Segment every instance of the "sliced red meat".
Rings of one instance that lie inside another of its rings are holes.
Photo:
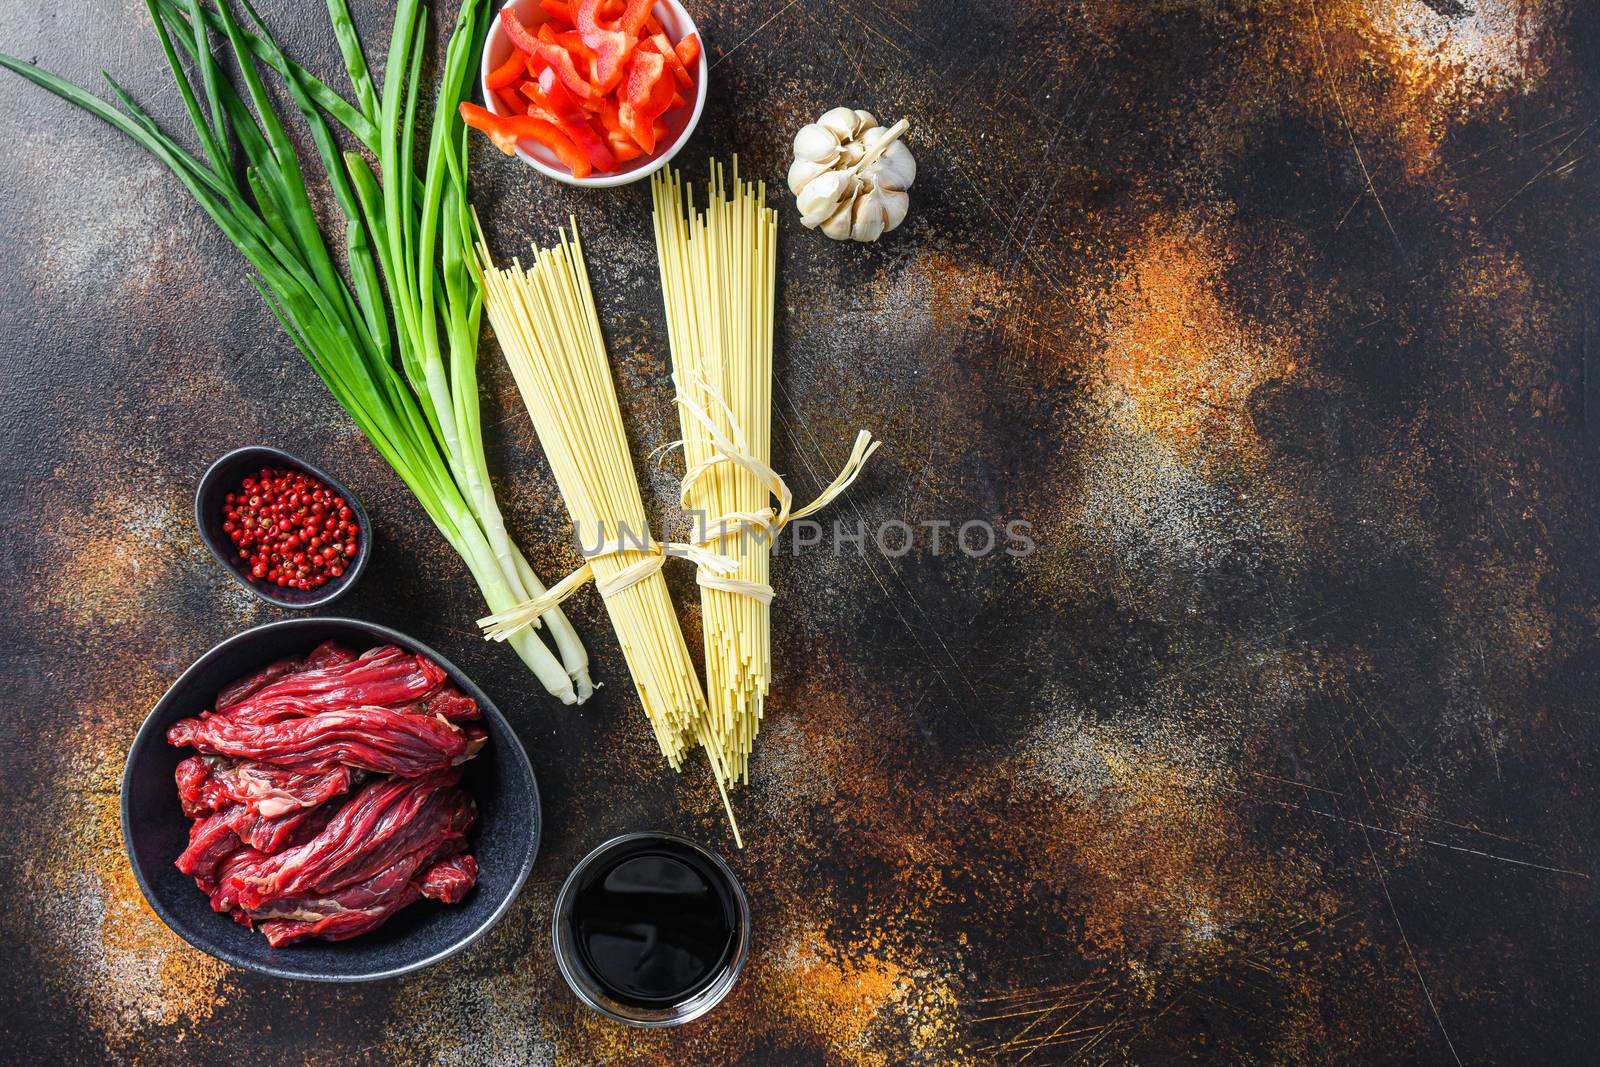
[[[235,828],[240,818],[249,815],[243,805],[235,805],[196,821],[191,828],[188,845],[174,863],[181,872],[194,877],[203,890],[210,892],[215,885],[216,873],[221,864],[240,847],[240,840]]]
[[[467,696],[453,685],[446,683],[439,691],[418,706],[423,714],[438,715],[451,720],[477,720],[481,718],[481,713],[475,700]]]
[[[231,913],[243,925],[249,926],[253,923],[248,914],[238,907],[237,886],[239,879],[246,876],[268,858],[267,854],[245,845],[227,856],[216,869],[215,879],[216,883],[210,894],[212,908],[219,913]]]
[[[196,817],[235,802],[247,804],[253,813],[268,818],[285,815],[299,809],[314,807],[349,791],[359,780],[362,772],[341,766],[318,772],[307,773],[254,760],[232,760],[217,756],[196,756],[182,761],[176,771],[180,800],[186,815]]]
[[[206,754],[261,761],[309,773],[329,771],[341,764],[381,773],[413,776],[466,761],[476,754],[487,738],[480,727],[460,728],[443,720],[380,707],[361,707],[263,724],[236,721],[231,715],[179,721],[168,733],[174,744],[190,744]]]
[[[211,767],[204,756],[191,756],[180,762],[175,770],[175,776],[180,802],[185,816],[191,818],[202,818],[216,807],[214,793],[207,788],[211,775]]]
[[[477,703],[454,686],[435,663],[390,645],[358,656],[329,641],[301,660],[282,659],[223,689],[215,710],[175,724],[167,733],[171,743],[194,745],[202,754],[181,761],[175,775],[183,811],[196,820],[177,866],[195,879],[215,910],[283,945],[310,938],[340,940],[369,931],[420,898],[456,903],[476,885],[477,862],[464,851],[478,811],[471,797],[458,787],[461,763],[477,754],[488,737],[479,725],[460,725],[482,717]],[[373,772],[391,776],[363,782]]]
[[[236,824],[235,831],[246,844],[263,853],[273,854],[303,843],[322,831],[338,810],[338,805],[328,803],[317,807],[294,809],[287,813],[270,817],[257,815],[248,817]]]
[[[353,652],[330,639],[317,646],[304,660],[304,670],[320,670],[353,662],[359,657]]]
[[[259,921],[258,929],[273,947],[280,947],[311,938],[334,941],[355,937],[378,927],[396,912],[420,899],[423,894],[415,882],[406,881],[397,891],[377,899],[363,907],[347,907],[340,902],[338,897],[330,898],[318,908],[305,910],[303,918],[278,918]],[[358,895],[353,890],[348,895]]]
[[[462,854],[438,863],[429,869],[418,883],[424,897],[450,904],[458,903],[475,884],[478,871],[477,861],[470,855]]]
[[[288,705],[297,714],[354,707],[398,707],[423,702],[448,681],[444,670],[425,657],[409,653],[395,646],[381,646],[351,661],[291,675],[260,689],[246,700],[229,708],[226,714],[241,721],[264,722],[282,718],[281,706]]]
[[[410,857],[414,859],[407,878],[420,869],[423,859],[441,859],[464,851],[466,832],[476,820],[476,806],[465,792],[455,787],[461,772],[451,769],[412,779],[387,778],[372,782],[346,804],[320,834],[303,844],[273,856],[239,886],[239,904],[256,915],[273,900],[326,894],[370,879]]]
[[[273,662],[251,674],[230,684],[217,694],[214,705],[218,712],[238,703],[275,681],[304,669],[304,661],[298,657],[287,657]]]
[[[274,948],[306,939],[342,940],[373,929],[399,910],[424,897],[451,904],[458,903],[475,884],[478,868],[473,856],[461,854],[438,860],[438,849],[425,849],[388,867],[371,878],[326,895],[275,899],[251,915]],[[426,872],[420,877],[412,877],[419,868]],[[420,866],[416,861],[417,856],[424,857]],[[453,847],[445,842],[439,848]]]

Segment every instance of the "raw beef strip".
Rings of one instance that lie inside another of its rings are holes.
[[[212,908],[219,913],[230,913],[241,925],[251,926],[253,921],[245,911],[237,906],[237,884],[239,879],[245,876],[268,858],[267,854],[245,845],[227,857],[216,869],[216,884],[210,895]]]
[[[195,822],[191,828],[188,845],[174,863],[181,872],[193,877],[208,894],[215,885],[216,873],[220,865],[241,846],[235,828],[241,818],[249,815],[244,805],[234,805]]]
[[[215,700],[215,708],[220,711],[238,703],[276,680],[304,669],[304,661],[297,657],[287,657],[273,662],[253,673],[232,683],[219,692]]]
[[[347,939],[367,932],[383,924],[391,915],[421,898],[422,892],[415,882],[404,882],[398,890],[365,907],[348,908],[340,904],[337,897],[329,899],[323,909],[306,913],[317,917],[301,919],[270,919],[259,921],[258,928],[272,947],[280,947],[311,938],[334,941]]]
[[[436,849],[419,864],[425,873],[420,877],[413,877],[419,865],[406,859],[366,880],[324,896],[277,899],[250,918],[259,922],[261,931],[274,947],[313,937],[328,940],[341,940],[375,928],[399,910],[424,897],[451,904],[459,902],[475,883],[478,865],[470,855],[461,854],[440,860]]]
[[[206,788],[211,776],[211,768],[205,757],[193,756],[180,761],[175,771],[175,775],[181,807],[185,816],[194,819],[202,818],[216,807],[214,792]]]
[[[259,690],[248,699],[227,709],[228,716],[237,720],[262,723],[282,719],[284,706],[294,709],[293,714],[367,706],[393,708],[418,703],[433,695],[448,679],[444,671],[425,657],[408,653],[394,646],[384,646],[355,660],[319,670],[306,671],[283,678]]]
[[[439,691],[418,706],[421,714],[438,715],[451,720],[476,720],[482,718],[476,701],[464,694],[452,684],[446,683]]]
[[[237,721],[231,715],[182,720],[168,731],[168,740],[175,745],[191,745],[206,754],[261,761],[307,773],[329,771],[341,764],[377,772],[413,776],[470,760],[485,743],[487,734],[478,727],[459,728],[443,720],[380,707],[356,707],[261,725]]]
[[[325,895],[350,885],[368,881],[409,856],[443,858],[464,851],[466,832],[476,820],[476,807],[469,795],[455,786],[461,772],[451,769],[412,779],[382,779],[371,783],[347,803],[320,834],[303,844],[273,856],[254,874],[241,882],[239,904],[255,914],[274,898]]]
[[[340,645],[335,640],[328,640],[317,646],[306,658],[304,664],[304,670],[320,670],[353,662],[358,658],[356,654]]]
[[[319,834],[337,812],[338,806],[332,803],[310,808],[299,808],[278,816],[250,816],[236,824],[235,831],[246,844],[263,853],[272,854],[300,844]]]
[[[283,678],[306,671],[316,671],[352,662],[357,656],[330,639],[322,643],[304,658],[288,657],[278,660],[232,683],[219,692],[215,701],[215,709],[220,712],[241,702],[265,687]]]
[[[306,773],[253,760],[231,760],[215,756],[189,757],[179,764],[176,773],[180,799],[186,815],[196,817],[233,802],[246,803],[254,813],[269,818],[286,814],[300,808],[314,807],[333,797],[344,794],[359,781],[360,772],[341,766],[320,772]]]
[[[475,884],[478,871],[477,861],[470,855],[462,854],[439,863],[429,869],[418,883],[423,895],[428,898],[451,904],[458,903]]]

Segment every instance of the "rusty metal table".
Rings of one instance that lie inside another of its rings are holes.
[[[1594,299],[1600,232],[1600,18],[1594,5],[1527,0],[955,4],[949,0],[692,0],[713,62],[709,113],[681,160],[697,175],[713,152],[780,186],[794,129],[839,103],[910,118],[920,171],[907,224],[874,246],[838,245],[800,227],[788,195],[773,193],[783,215],[776,457],[804,497],[824,483],[859,426],[887,443],[830,523],[890,530],[885,551],[824,544],[777,560],[776,684],[742,811],[750,847],[730,857],[750,892],[758,926],[750,967],[725,1006],[675,1033],[626,1031],[581,1010],[554,972],[546,931],[553,891],[581,852],[615,831],[662,825],[731,851],[707,775],[667,771],[653,747],[594,596],[572,609],[607,688],[582,710],[555,706],[509,653],[474,636],[479,605],[463,568],[269,318],[238,258],[166,172],[121,137],[7,74],[0,84],[0,425],[4,495],[3,1030],[18,1062],[741,1064],[1582,1063],[1596,1046],[1600,562],[1594,470],[1600,403]],[[338,611],[396,626],[444,650],[489,690],[521,730],[546,793],[548,832],[536,872],[506,921],[469,952],[414,977],[349,989],[287,984],[229,970],[170,935],[139,898],[118,843],[117,774],[137,724],[171,679],[216,640],[278,614],[247,597],[204,554],[188,515],[195,480],[210,458],[250,441],[280,445],[334,471],[368,503],[379,541],[369,574]],[[474,196],[503,250],[549,235],[570,210],[582,219],[632,442],[641,458],[675,436],[645,189],[578,194],[475,145]],[[0,45],[90,85],[104,66],[167,120],[182,115],[142,9],[11,3],[0,14]],[[491,340],[484,345],[486,432],[511,523],[547,577],[577,558],[533,435]],[[319,4],[268,3],[267,16],[316,72],[341,69]],[[1036,549],[1010,552],[955,541],[962,523],[1023,521]],[[671,513],[672,474],[649,466],[645,493],[658,517]],[[363,37],[382,53],[387,4],[356,4]],[[693,626],[692,585],[673,583]]]

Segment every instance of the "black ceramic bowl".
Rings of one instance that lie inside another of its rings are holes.
[[[209,551],[235,580],[268,603],[284,608],[301,609],[325,607],[353,587],[365,570],[370,556],[371,528],[368,516],[358,499],[349,489],[322,471],[281,450],[264,446],[248,446],[229,453],[216,460],[202,476],[195,496],[195,518],[200,537]],[[239,487],[243,479],[264,467],[274,467],[299,471],[322,482],[349,503],[359,527],[354,565],[321,587],[307,591],[282,587],[253,577],[236,562],[238,552],[222,528],[224,497]]]
[[[150,905],[166,924],[196,948],[236,966],[279,977],[332,982],[356,982],[391,977],[426,967],[458,952],[488,931],[508,909],[532,868],[540,837],[541,815],[537,785],[526,752],[502,715],[475,685],[437,652],[389,628],[349,619],[315,618],[284,620],[249,629],[217,645],[192,665],[157,703],[136,736],[124,770],[121,795],[122,834],[133,872]],[[209,899],[173,863],[186,845],[190,822],[180,810],[173,773],[179,761],[194,752],[167,744],[165,732],[177,720],[208,709],[216,693],[228,683],[282,656],[303,653],[331,637],[358,651],[389,642],[434,659],[460,689],[478,702],[490,740],[477,757],[464,765],[463,786],[471,792],[480,810],[471,848],[480,865],[477,885],[460,904],[444,905],[424,900],[402,910],[373,932],[340,942],[311,941],[275,949],[260,935],[211,910]]]

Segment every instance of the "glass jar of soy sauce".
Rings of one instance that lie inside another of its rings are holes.
[[[738,976],[748,952],[749,908],[744,892],[724,861],[688,839],[666,833],[644,832],[618,836],[603,843],[575,866],[555,900],[552,928],[555,957],[565,979],[584,1004],[618,1021],[641,1026],[670,1026],[696,1019],[722,1000]]]

